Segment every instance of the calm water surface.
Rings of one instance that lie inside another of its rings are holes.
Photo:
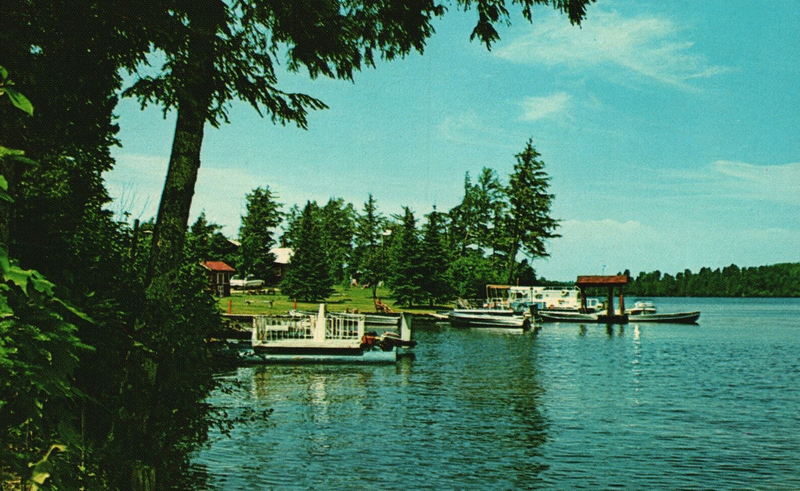
[[[250,366],[219,374],[228,390],[215,393],[210,402],[235,416],[247,410],[274,409],[268,418],[235,425],[230,438],[214,433],[209,444],[194,455],[191,468],[201,486],[212,489],[303,488],[720,488],[800,489],[800,299],[656,299],[660,312],[702,310],[699,326],[644,324],[621,326],[546,324],[538,334],[489,329],[454,329],[445,324],[416,328],[416,356],[389,366]]]

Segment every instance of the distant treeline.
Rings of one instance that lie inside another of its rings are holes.
[[[743,297],[800,297],[800,263],[784,263],[773,265],[741,268],[734,264],[720,269],[701,268],[697,274],[688,269],[674,275],[657,271],[639,273],[635,280],[631,275],[631,281],[625,290],[628,295],[644,296]]]

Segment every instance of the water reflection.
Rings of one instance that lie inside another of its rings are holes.
[[[549,466],[540,449],[548,440],[548,422],[542,410],[545,393],[540,382],[537,336],[515,330],[433,328],[419,332],[416,357],[402,357],[396,364],[385,366],[264,366],[241,369],[237,375],[247,388],[225,402],[273,408],[269,426],[255,423],[238,427],[231,440],[220,440],[194,460],[198,466],[210,462],[224,474],[214,486],[235,488],[288,486],[334,488],[359,486],[352,480],[362,470],[376,465],[393,471],[370,473],[369,488],[428,487],[433,483],[450,482],[459,487],[478,487],[490,482],[501,488],[527,488],[542,482],[540,476]],[[271,472],[246,472],[247,466],[274,468]]]
[[[773,311],[774,301],[733,300],[699,307],[706,315],[703,328],[633,323],[610,332],[601,325],[546,324],[540,335],[435,327],[419,329],[416,357],[388,366],[323,367],[247,367],[225,376],[233,390],[218,392],[209,402],[234,414],[238,407],[274,408],[270,419],[236,424],[230,438],[218,436],[193,458],[194,469],[207,470],[193,488],[214,489],[329,488],[476,488],[597,488],[664,489],[687,488],[763,488],[800,489],[796,466],[800,437],[797,432],[800,376],[796,354],[800,349],[797,325],[800,299],[788,310]]]

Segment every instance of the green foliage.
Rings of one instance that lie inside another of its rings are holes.
[[[348,274],[352,257],[352,246],[355,224],[355,210],[351,203],[346,203],[340,198],[331,198],[319,211],[319,226],[322,233],[321,243],[328,263],[330,276],[335,283],[344,283],[348,278]]]
[[[322,245],[324,235],[318,219],[319,208],[316,203],[308,202],[297,219],[289,224],[290,231],[289,236],[293,238],[291,245],[295,251],[285,277],[281,284],[282,291],[290,297],[305,301],[322,301],[331,294],[334,282],[330,275],[330,264]]]
[[[416,228],[416,220],[412,212],[408,207],[404,207],[404,213],[399,224],[394,230],[390,253],[390,263],[392,267],[388,283],[393,292],[393,296],[398,304],[408,306],[419,304],[425,300],[426,295],[422,287],[424,271],[421,266],[421,253],[418,232]]]
[[[531,258],[547,257],[546,240],[559,237],[555,232],[559,224],[558,220],[550,217],[553,195],[548,193],[550,179],[544,170],[544,163],[529,139],[522,152],[516,155],[516,162],[506,190],[509,204],[508,214],[504,218],[502,225],[509,264],[507,281],[512,284],[516,281],[516,256],[519,251]]]
[[[246,196],[247,203],[246,214],[242,218],[242,224],[239,232],[241,244],[240,254],[241,258],[238,269],[241,276],[250,275],[271,283],[275,282],[274,267],[275,256],[270,251],[275,243],[272,231],[280,225],[282,218],[280,210],[281,206],[276,200],[268,186],[256,188]]]
[[[392,59],[422,49],[444,7],[435,3],[371,2],[252,2],[167,2],[142,8],[133,4],[90,1],[72,3],[12,0],[4,3],[0,23],[0,60],[11,60],[15,80],[38,105],[32,118],[7,117],[19,108],[33,115],[32,107],[2,75],[4,91],[12,104],[0,104],[0,144],[22,149],[42,165],[2,172],[15,183],[13,214],[7,214],[15,230],[8,243],[19,263],[9,262],[4,251],[0,258],[3,269],[2,329],[17,329],[10,338],[3,330],[3,385],[0,412],[16,408],[20,392],[26,406],[15,410],[10,426],[3,418],[2,451],[12,454],[0,461],[22,474],[25,462],[33,462],[39,480],[51,471],[43,466],[62,462],[74,472],[53,473],[50,479],[66,488],[128,488],[131,464],[140,458],[159,468],[159,487],[169,488],[170,477],[181,472],[169,466],[205,436],[207,406],[201,402],[212,384],[205,338],[218,320],[211,314],[204,280],[193,265],[183,266],[184,241],[205,124],[226,122],[228,104],[235,99],[244,100],[279,123],[307,127],[307,113],[326,106],[309,95],[287,93],[279,88],[275,69],[285,57],[289,71],[307,70],[310,75],[352,79],[353,73],[381,58]],[[114,165],[109,148],[117,143],[113,113],[124,70],[136,71],[154,52],[165,61],[161,69],[146,66],[126,94],[138,97],[142,104],[160,103],[165,111],[177,107],[178,129],[154,241],[145,229],[114,223],[104,206],[110,201],[101,176]],[[457,6],[479,12],[472,36],[489,45],[498,38],[493,26],[510,18],[504,2],[459,0]],[[295,249],[306,251],[307,263],[325,257],[312,271],[329,276],[331,262],[317,248],[322,240],[312,220],[298,231]],[[55,434],[81,450],[89,464],[78,466],[72,450],[41,459]],[[552,2],[575,22],[583,18],[586,1]],[[89,325],[59,296],[64,295],[97,322]],[[154,276],[145,278],[142,258],[151,250]],[[78,413],[91,422],[78,439],[74,422]],[[530,21],[532,6],[545,0],[516,2]],[[53,285],[22,267],[40,270],[60,287],[55,297]],[[324,280],[315,286],[315,297],[331,290]],[[78,412],[73,402],[79,390],[87,394]],[[39,389],[25,381],[40,376]],[[17,425],[24,410],[34,415]],[[3,188],[0,199],[7,201],[12,193]],[[41,409],[31,398],[44,397]],[[87,343],[97,347],[93,352],[82,348]],[[4,157],[14,153],[1,146]]]
[[[49,450],[44,459],[39,458],[56,441],[64,442],[75,429],[77,422],[76,408],[81,395],[75,384],[75,373],[82,353],[91,349],[79,339],[77,324],[90,324],[89,317],[57,296],[53,284],[36,271],[23,269],[9,260],[6,250],[0,247],[0,355],[0,479],[13,475],[26,477],[32,481],[34,487],[43,485],[50,475]],[[58,449],[67,450],[60,443]]]
[[[453,291],[448,273],[448,267],[450,260],[450,256],[447,251],[443,232],[444,226],[444,215],[435,210],[427,216],[427,221],[422,230],[422,239],[420,245],[420,267],[422,276],[420,285],[430,305],[434,303],[448,300],[452,297]]]
[[[21,93],[14,88],[15,83],[8,76],[8,71],[0,64],[0,99],[5,95],[16,108],[26,113],[30,116],[33,116],[34,110],[32,103]]]
[[[351,276],[361,284],[370,286],[373,293],[373,299],[377,297],[377,290],[378,284],[387,278],[387,256],[383,234],[386,229],[386,220],[378,210],[376,202],[372,194],[369,194],[368,199],[364,204],[362,213],[356,217],[353,239],[354,244],[352,257]]]
[[[456,258],[449,264],[448,275],[451,279],[451,285],[456,296],[462,298],[484,298],[486,284],[505,283],[505,278],[504,264],[500,264],[496,257],[487,257],[478,249],[469,249],[466,254]]]
[[[238,261],[238,255],[236,246],[229,241],[220,231],[223,227],[213,223],[209,223],[204,212],[201,212],[194,224],[190,227],[187,234],[185,247],[187,259],[196,263],[208,260],[224,261],[228,264],[233,265]]]
[[[522,152],[516,155],[516,163],[507,185],[503,185],[493,170],[484,167],[475,185],[471,181],[468,173],[465,178],[464,193],[461,203],[449,211],[448,215],[450,224],[447,233],[447,243],[458,259],[464,259],[467,266],[479,276],[478,271],[483,271],[486,261],[478,261],[476,255],[486,254],[491,258],[489,262],[504,273],[498,282],[514,284],[521,282],[523,278],[536,277],[527,260],[522,264],[517,258],[522,253],[531,259],[548,255],[546,248],[547,240],[560,236],[555,233],[559,221],[550,217],[553,195],[548,193],[549,181],[539,154],[529,140]],[[475,291],[470,278],[476,275],[456,271],[456,290],[461,291]]]
[[[712,269],[705,267],[694,273],[688,269],[673,275],[663,274],[659,271],[649,272],[640,272],[626,287],[626,294],[641,296],[681,296],[704,297],[800,297],[800,263],[783,263],[774,265],[740,268],[734,264],[722,268]]]

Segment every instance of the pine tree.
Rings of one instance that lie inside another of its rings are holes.
[[[297,222],[292,224],[294,231],[293,255],[291,264],[281,285],[282,291],[291,298],[306,301],[324,301],[333,291],[333,280],[330,275],[329,264],[326,257],[322,242],[323,234],[316,215],[319,209],[315,202],[307,202]]]
[[[515,283],[517,271],[517,255],[520,251],[531,258],[549,256],[546,247],[546,239],[560,237],[555,231],[559,225],[559,221],[550,216],[552,202],[554,195],[548,193],[550,178],[544,170],[544,163],[539,157],[541,156],[532,145],[532,141],[528,140],[524,150],[516,156],[516,162],[506,190],[509,202],[509,210],[503,225],[507,256],[507,281],[511,284]]]
[[[364,285],[369,285],[372,289],[373,299],[376,298],[378,284],[386,279],[387,273],[387,256],[383,241],[383,233],[386,227],[386,221],[377,208],[376,201],[370,193],[368,199],[364,204],[363,211],[356,219],[354,235],[353,266],[352,264],[351,275]]]
[[[280,210],[281,204],[276,202],[274,196],[268,186],[256,188],[246,196],[247,203],[245,216],[242,217],[242,223],[240,228],[241,258],[238,269],[241,275],[251,275],[269,282],[274,281],[274,265],[275,257],[270,251],[275,243],[273,236],[273,230],[281,223],[282,217]]]
[[[422,278],[421,287],[431,306],[435,302],[446,300],[450,298],[453,290],[448,275],[449,256],[445,247],[443,230],[444,226],[444,216],[435,209],[427,217],[427,221],[423,228],[423,236],[420,246],[420,267]]]
[[[324,207],[319,209],[318,218],[321,227],[323,248],[326,253],[331,277],[335,283],[340,283],[346,280],[350,262],[352,257],[355,211],[352,204],[344,202],[343,198],[331,198]]]
[[[408,207],[404,207],[404,214],[399,225],[396,229],[396,236],[392,240],[391,258],[392,256],[392,271],[389,277],[389,285],[392,289],[395,298],[399,305],[411,306],[423,300],[425,296],[421,287],[422,279],[422,271],[420,265],[419,239],[416,227],[416,221],[412,212]]]
[[[236,264],[237,256],[235,247],[221,232],[222,226],[209,221],[203,211],[189,229],[186,240],[186,256],[189,261],[196,262],[207,260],[212,260],[223,261],[232,265]]]

